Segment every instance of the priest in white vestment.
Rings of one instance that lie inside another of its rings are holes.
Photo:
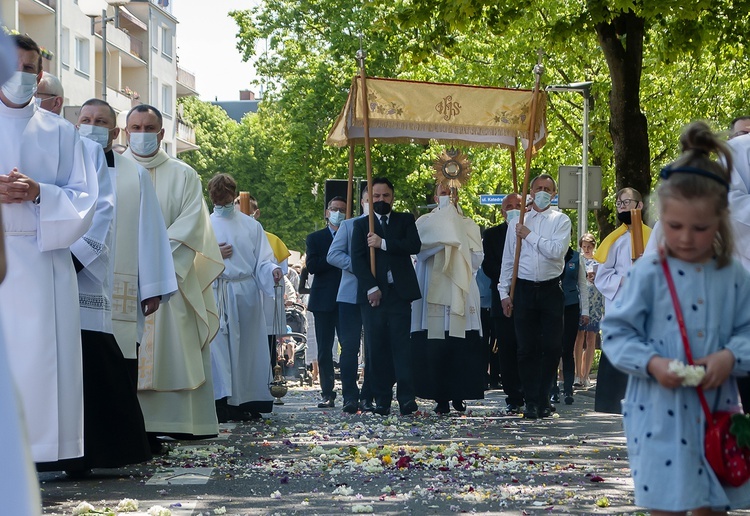
[[[215,410],[209,344],[218,330],[218,313],[211,285],[224,269],[223,260],[212,228],[199,177],[193,169],[182,161],[169,157],[159,146],[164,135],[161,113],[152,106],[138,105],[127,114],[128,149],[123,155],[147,169],[154,184],[170,240],[179,291],[154,314],[147,318],[139,356],[139,396],[148,432],[153,435],[169,435],[180,438],[201,438],[218,435],[218,424]]]
[[[219,421],[246,420],[272,411],[273,399],[269,391],[269,383],[273,380],[263,307],[264,295],[274,296],[274,284],[284,279],[280,267],[276,264],[273,252],[262,227],[255,219],[235,209],[236,181],[228,174],[217,174],[207,185],[214,208],[211,220],[224,260],[225,270],[214,283],[214,293],[219,310],[220,328],[211,345],[215,397]]]
[[[446,414],[450,411],[449,401],[457,411],[466,411],[465,399],[482,399],[484,395],[486,368],[484,349],[481,341],[480,298],[476,275],[484,256],[479,228],[470,218],[464,217],[450,201],[450,189],[441,183],[436,189],[435,200],[439,205],[433,212],[420,217],[416,223],[422,245],[416,263],[416,273],[422,297],[412,302],[411,321],[412,350],[415,360],[413,369],[417,397],[436,400],[435,413]]]
[[[634,261],[631,228],[631,210],[643,208],[641,193],[632,188],[623,188],[616,195],[616,205],[620,226],[603,240],[593,256],[599,263],[596,271],[594,284],[604,298],[605,303],[604,318],[607,311],[622,290],[621,288]],[[601,356],[597,381],[595,411],[621,414],[621,400],[624,396],[627,383],[627,375],[614,368],[609,361],[605,353]],[[643,248],[646,248],[651,232],[648,226],[642,223]]]
[[[9,513],[36,516],[41,515],[41,504],[39,487],[28,445],[23,413],[20,409],[19,397],[9,367],[3,330],[0,323],[0,414],[4,414],[0,421],[0,442],[4,443],[0,456],[0,463],[4,464],[0,472],[0,482],[6,494],[3,499],[3,506]],[[0,33],[0,86],[14,73],[17,58],[16,49],[11,39]],[[6,273],[6,260],[4,244],[4,235],[0,232],[0,284],[4,278]],[[2,225],[2,210],[0,210],[0,228]]]
[[[123,157],[112,150],[114,140],[119,134],[120,129],[116,127],[116,115],[108,103],[98,99],[91,99],[83,103],[78,121],[81,134],[103,146],[115,194],[114,239],[112,253],[114,257],[114,273],[112,292],[112,322],[115,338],[126,362],[134,393],[137,389],[138,370],[137,361],[137,346],[141,339],[145,316],[155,312],[161,303],[167,302],[171,294],[178,290],[169,239],[159,203],[148,172],[133,161]]]
[[[39,463],[79,457],[83,454],[83,405],[80,320],[77,282],[69,247],[88,230],[94,213],[98,190],[95,171],[86,163],[81,142],[75,127],[53,114],[40,109],[31,101],[41,76],[40,48],[28,36],[16,35],[14,39],[18,50],[18,71],[0,90],[0,200],[7,254],[8,274],[0,289],[0,325],[15,330],[6,334],[8,361],[12,376],[20,391],[33,460]]]

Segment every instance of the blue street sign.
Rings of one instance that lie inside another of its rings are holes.
[[[497,205],[502,204],[503,199],[509,194],[480,194],[480,205]],[[551,201],[551,205],[557,206],[558,202],[558,197],[556,194]]]

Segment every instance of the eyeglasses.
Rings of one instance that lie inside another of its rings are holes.
[[[637,205],[638,201],[634,199],[623,199],[615,202],[615,206],[618,208],[626,207],[625,208],[629,207],[631,203],[635,203]]]

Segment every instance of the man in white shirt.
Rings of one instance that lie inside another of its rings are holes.
[[[560,280],[564,265],[564,258],[570,242],[571,220],[561,212],[550,208],[550,203],[556,192],[556,183],[550,175],[542,174],[531,181],[531,191],[534,196],[533,208],[525,215],[524,224],[520,224],[519,219],[510,221],[504,248],[500,278],[498,288],[504,313],[507,317],[514,316],[518,345],[518,365],[526,402],[525,418],[532,419],[549,416],[551,412],[548,396],[550,378],[554,377],[560,359],[563,327],[564,297]],[[510,292],[517,237],[522,241],[514,297],[510,298]]]

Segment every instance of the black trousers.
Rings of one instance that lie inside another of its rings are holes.
[[[339,342],[341,346],[341,352],[339,360],[343,399],[345,404],[349,402],[358,403],[360,395],[357,383],[358,367],[358,359],[362,329],[362,322],[360,309],[358,305],[350,303],[338,302],[339,314]]]
[[[335,384],[335,376],[333,362],[333,344],[337,330],[341,335],[341,330],[339,324],[338,309],[331,311],[314,311],[315,333],[318,349],[317,357],[322,398],[336,399]]]
[[[486,375],[487,379],[486,383],[495,389],[500,383],[500,370],[499,357],[498,353],[493,353],[492,350],[496,341],[496,334],[494,324],[490,315],[491,311],[489,308],[481,308],[480,313],[480,318],[482,329],[481,341],[483,345],[484,353],[484,361],[488,371]]]
[[[519,372],[518,351],[518,343],[516,333],[514,316],[506,317],[501,314],[500,316],[492,317],[498,344],[498,359],[503,390],[506,395],[506,403],[520,407],[524,405],[524,398],[523,389]]]
[[[537,408],[544,407],[549,404],[550,379],[555,376],[561,354],[563,325],[564,296],[558,279],[537,283],[518,279],[515,291],[514,307],[515,327],[518,340],[518,366],[527,406]]]
[[[575,373],[575,365],[574,350],[580,319],[580,304],[566,305],[564,309],[564,315],[562,345],[561,351],[562,355],[563,391],[566,396],[573,394],[573,385]],[[555,374],[551,380],[551,394],[559,394],[559,388],[557,384],[557,375]]]
[[[397,383],[397,400],[401,406],[415,399],[415,392],[412,369],[412,355],[410,334],[411,314],[411,303],[398,297],[395,292],[391,291],[383,297],[378,307],[372,307],[365,303],[362,307],[363,324],[365,331],[365,341],[369,344],[370,352],[365,359],[372,363],[368,374],[372,375],[371,389],[377,405],[387,407],[391,406],[393,385]]]

